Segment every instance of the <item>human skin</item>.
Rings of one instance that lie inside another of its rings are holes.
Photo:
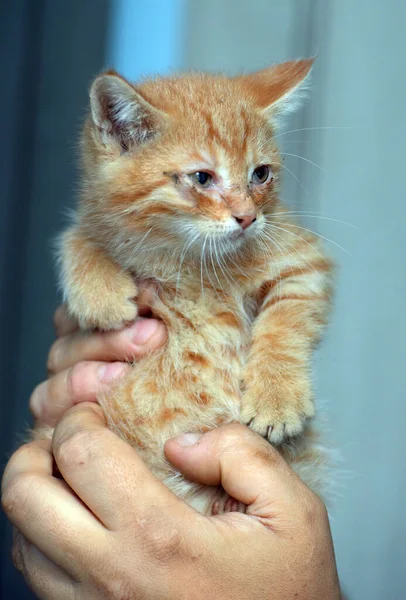
[[[306,487],[268,442],[241,425],[228,425],[199,436],[192,434],[169,440],[165,448],[167,458],[187,477],[208,485],[222,485],[231,496],[247,505],[247,514],[235,513],[209,517],[197,513],[177,498],[151,474],[134,450],[107,428],[103,414],[95,400],[101,384],[105,385],[127,365],[110,361],[131,356],[140,357],[165,342],[166,334],[163,324],[153,320],[141,321],[121,332],[83,336],[61,308],[56,315],[58,340],[51,350],[49,359],[50,379],[36,388],[31,400],[31,408],[37,421],[56,426],[52,442],[32,442],[20,448],[11,458],[4,473],[2,502],[5,512],[16,529],[13,550],[15,564],[40,599],[195,599],[268,599],[333,600],[341,598],[327,513],[322,501]],[[148,331],[152,336],[144,343],[134,344],[134,330],[140,340]],[[61,475],[55,476],[54,460]]]

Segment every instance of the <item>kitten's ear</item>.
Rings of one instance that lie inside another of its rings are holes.
[[[265,111],[273,115],[277,115],[295,110],[298,106],[305,90],[314,59],[304,59],[281,63],[251,74],[240,76],[237,78],[259,107]]]
[[[98,128],[102,135],[103,141],[108,143],[114,141],[120,143],[123,150],[127,150],[133,146],[141,144],[153,137],[162,130],[166,116],[143,98],[130,83],[112,70],[97,77],[90,88],[90,100],[91,114],[94,125]]]

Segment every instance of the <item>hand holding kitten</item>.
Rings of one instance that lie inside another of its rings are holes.
[[[14,562],[38,598],[78,599],[107,598],[118,600],[125,598],[209,598],[241,600],[256,598],[272,600],[297,597],[303,600],[339,600],[340,594],[331,535],[325,506],[300,480],[272,446],[242,425],[223,426],[200,437],[189,434],[167,441],[166,456],[184,475],[207,485],[222,485],[230,495],[247,505],[247,514],[235,513],[211,517],[203,516],[180,500],[152,475],[135,450],[108,429],[101,409],[94,404],[84,403],[69,410],[56,427],[53,439],[32,442],[19,449],[10,460],[3,479],[3,504],[6,514],[17,529],[13,551]],[[54,456],[63,480],[52,475]]]
[[[68,409],[81,402],[97,402],[97,396],[102,386],[108,385],[117,377],[124,374],[130,367],[125,361],[134,357],[139,359],[157,349],[165,343],[167,336],[166,328],[161,321],[154,319],[146,319],[142,317],[128,327],[116,332],[86,334],[79,332],[76,320],[68,316],[66,308],[63,304],[56,311],[54,321],[57,338],[51,348],[48,359],[49,378],[36,387],[30,399],[30,409],[37,423],[53,427]],[[140,314],[145,314],[150,301],[151,287],[143,287],[140,292],[139,308]]]

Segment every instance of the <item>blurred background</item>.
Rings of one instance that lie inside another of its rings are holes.
[[[317,54],[311,93],[304,107],[288,121],[280,140],[286,153],[285,199],[298,210],[308,213],[302,222],[326,239],[326,245],[340,265],[333,323],[316,359],[316,384],[322,413],[328,420],[331,441],[341,455],[341,464],[331,477],[339,483],[339,493],[330,511],[341,585],[349,600],[404,600],[406,596],[405,565],[406,561],[406,471],[404,467],[406,420],[405,358],[406,354],[405,188],[406,90],[406,3],[399,0],[149,0],[1,0],[0,5],[1,114],[0,175],[0,275],[1,343],[0,457],[4,464],[30,420],[27,401],[34,386],[45,378],[46,357],[53,339],[52,314],[58,302],[50,243],[65,221],[64,214],[74,201],[77,176],[75,143],[87,105],[87,89],[93,77],[103,68],[110,65],[132,80],[146,74],[188,69],[216,70],[231,73],[261,68],[278,61]],[[0,547],[2,554],[1,598],[15,600],[33,597],[10,562],[10,530],[3,517]]]

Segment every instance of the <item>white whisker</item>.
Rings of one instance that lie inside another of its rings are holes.
[[[216,286],[214,285],[210,275],[210,272],[207,265],[206,258],[206,252],[204,252],[203,258],[204,264],[209,282],[212,287],[213,290],[215,290]],[[206,239],[204,245],[205,247],[207,240],[210,242],[211,242],[211,238],[210,234],[211,233],[207,234]],[[210,251],[209,249],[209,253],[210,255]]]
[[[285,165],[281,163],[274,163],[280,166],[289,172],[299,184],[307,195],[308,195],[309,192],[308,191],[296,175]]]
[[[290,261],[290,254],[287,250],[289,256],[286,256],[280,244],[280,242],[278,243],[272,236],[268,235],[264,232],[263,231],[263,236],[274,244],[279,251],[285,259],[292,272],[292,275],[294,275],[293,267]],[[282,296],[281,275],[279,272],[279,281],[278,285],[279,291],[279,300],[280,300]]]
[[[305,131],[327,130],[345,130],[352,129],[352,127],[350,126],[322,126],[320,127],[311,127],[301,128],[295,129],[280,133],[274,136],[274,139],[278,138],[291,133]]]
[[[307,158],[302,156],[290,153],[286,153],[282,152],[280,154],[285,156],[289,156],[297,158],[302,160],[314,166],[320,170],[321,172],[325,173],[325,171],[321,166]]]
[[[323,260],[323,261],[327,263],[326,259],[320,251],[312,244],[307,240],[300,236],[289,230],[269,222],[266,224],[273,229],[277,229],[284,232],[289,234],[308,245],[311,249],[319,255]],[[295,225],[295,227],[299,227],[297,226]]]
[[[292,244],[283,238],[286,243],[287,243],[289,247],[293,248],[296,253],[298,253],[305,263],[311,267],[322,283],[322,278],[320,274],[308,259]],[[299,236],[295,236],[297,237],[306,243],[314,250],[324,259],[324,258],[320,252],[309,243],[305,240]],[[304,274],[303,270],[300,265],[300,264],[296,264],[301,271],[304,276]],[[279,234],[274,232],[273,235],[277,235],[279,240],[282,236]]]
[[[213,271],[218,283],[221,290],[223,290],[223,288],[218,276],[217,273],[215,266],[215,263],[213,259],[212,242],[212,237],[210,237],[209,240],[209,249],[211,262]],[[215,249],[215,239],[213,239],[213,244]]]
[[[230,285],[232,288],[232,283],[229,279],[224,269],[225,268],[226,268],[226,264],[222,261],[224,261],[222,247],[220,247],[220,251],[218,253],[218,261],[219,267],[226,280]],[[220,239],[219,242],[221,241]]]
[[[206,234],[206,236],[202,245],[200,259],[200,268],[201,278],[200,276],[201,282],[201,289],[203,300],[204,298],[204,283],[203,264],[203,259],[204,251],[207,240],[208,234]]]
[[[294,210],[292,211],[286,211],[277,213],[273,213],[268,216],[270,217],[285,216],[289,215],[290,216],[300,216],[313,218],[317,218],[334,222],[342,224],[356,229],[356,225],[342,220],[330,217],[325,216],[311,211],[299,210]]]
[[[197,232],[191,239],[187,245],[185,244],[184,248],[181,252],[177,278],[176,289],[176,296],[178,293],[179,285],[180,281],[181,269],[183,262],[189,249],[199,236]]]
[[[295,228],[297,228],[310,233],[334,245],[351,257],[352,257],[352,254],[335,241],[312,230],[295,224]],[[294,232],[289,232],[288,230],[284,230],[292,235],[296,235],[292,233]],[[270,225],[275,227],[275,225],[270,224]],[[301,237],[299,236],[295,236],[299,238]]]

